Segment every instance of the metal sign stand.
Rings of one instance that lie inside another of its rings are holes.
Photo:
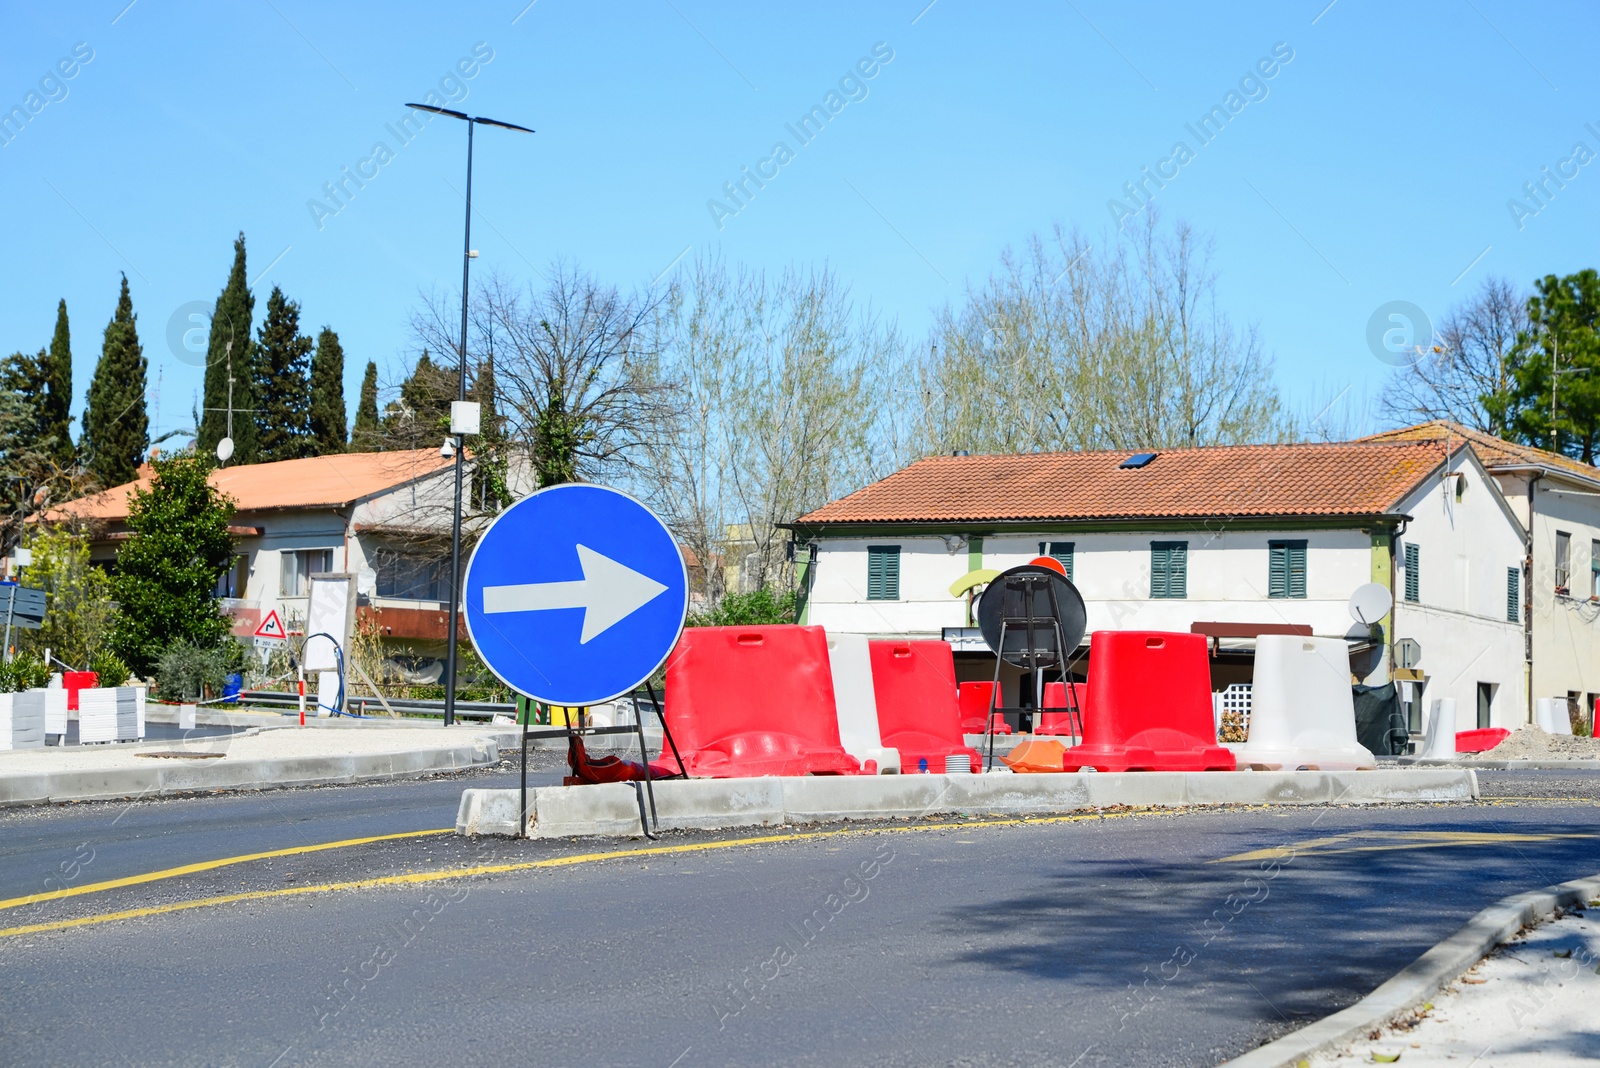
[[[1083,724],[1075,683],[1065,671],[1066,642],[1061,623],[1061,612],[1052,578],[1045,574],[1024,573],[1000,576],[1004,593],[1021,595],[1024,613],[1021,617],[1002,616],[988,720],[986,724],[986,771],[992,770],[994,761],[994,723],[996,714],[1015,712],[1021,717],[1029,714],[1066,713],[1075,738],[1083,738]],[[1002,707],[1000,671],[1002,660],[1008,660],[1035,673],[1036,693],[1035,709]],[[1044,686],[1043,671],[1050,667],[1061,667],[1069,699],[1068,707],[1043,707]],[[1042,587],[1051,609],[1047,620],[1035,614],[1035,595]],[[1024,634],[1023,646],[1007,653],[1006,635],[1014,626]],[[1053,645],[1036,639],[1045,636],[1053,637]]]
[[[584,712],[580,710],[578,726],[574,728],[570,720],[559,729],[530,731],[531,703],[522,715],[521,753],[521,774],[518,837],[527,837],[527,773],[528,743],[530,738],[564,737],[568,740],[568,762],[575,770],[574,743],[584,736],[635,733],[638,739],[644,775],[642,790],[639,780],[632,781],[638,802],[642,832],[647,839],[654,840],[658,837],[651,828],[660,829],[653,791],[653,775],[636,695],[633,701],[635,724],[630,726],[594,727],[585,722]],[[662,728],[664,737],[672,752],[682,778],[689,779],[687,771],[664,717],[664,711],[651,683],[647,679],[645,687]],[[646,796],[649,808],[646,814]]]

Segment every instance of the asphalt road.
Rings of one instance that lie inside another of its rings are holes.
[[[1466,805],[1119,814],[1052,823],[929,827],[910,822],[737,845],[710,835],[668,835],[661,844],[683,851],[639,853],[648,843],[469,841],[447,835],[395,840],[259,861],[0,911],[0,927],[70,920],[141,907],[152,915],[60,930],[0,934],[0,1064],[639,1064],[1213,1064],[1355,1001],[1485,905],[1507,894],[1600,871],[1600,773],[1484,773],[1485,792],[1518,799]],[[460,780],[180,801],[73,807],[0,814],[0,868],[13,894],[94,826],[103,834],[73,886],[261,847],[449,826]],[[461,866],[501,868],[444,881],[401,881]],[[212,895],[267,894],[205,907],[163,911]],[[318,884],[376,878],[391,881],[352,889],[297,892]],[[19,858],[36,874],[13,876]]]

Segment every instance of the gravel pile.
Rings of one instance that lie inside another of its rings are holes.
[[[1519,728],[1497,746],[1480,755],[1477,759],[1586,759],[1600,757],[1600,739],[1548,734],[1538,727],[1529,725]]]

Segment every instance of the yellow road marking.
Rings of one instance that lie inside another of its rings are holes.
[[[254,861],[323,851],[376,842],[452,833],[454,828],[445,828],[358,838],[215,859],[156,871],[15,898],[0,900],[0,910],[8,909],[157,881]]]
[[[0,938],[76,928],[238,902],[281,898],[317,893],[430,883],[493,874],[549,868],[567,867],[607,860],[703,852],[749,846],[882,833],[963,830],[979,827],[1057,824],[1140,815],[1171,814],[1171,810],[1141,809],[1051,817],[1017,818],[920,825],[802,832],[727,840],[570,855],[539,860],[415,872],[348,881],[238,893],[49,922],[0,929]]]
[[[1331,855],[1351,853],[1408,850],[1460,846],[1547,842],[1555,840],[1596,838],[1597,834],[1581,833],[1543,833],[1432,831],[1392,831],[1370,830],[1255,850],[1217,859],[1209,863],[1219,863],[1282,859],[1290,854]],[[1365,839],[1377,839],[1379,843],[1368,845],[1343,845]]]

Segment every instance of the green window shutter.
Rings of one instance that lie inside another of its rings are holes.
[[[1513,567],[1507,567],[1507,620],[1514,623],[1520,621],[1520,569]]]
[[[1307,597],[1306,582],[1306,560],[1307,546],[1305,541],[1286,542],[1287,591],[1285,596],[1296,599],[1303,599]]]
[[[868,545],[868,573],[867,594],[868,600],[899,600],[900,546],[874,546]]]
[[[1414,543],[1406,543],[1404,548],[1405,572],[1404,594],[1407,602],[1415,603],[1419,602],[1419,560],[1420,554],[1419,547]]]
[[[1269,546],[1269,598],[1277,599],[1288,597],[1288,549],[1286,543],[1272,542]]]
[[[1151,546],[1151,597],[1163,599],[1181,599],[1186,597],[1187,542],[1153,542]]]
[[[1069,581],[1073,580],[1074,574],[1074,542],[1049,542],[1048,547],[1048,552],[1040,555],[1048,555],[1061,563],[1066,571],[1066,576]]]

